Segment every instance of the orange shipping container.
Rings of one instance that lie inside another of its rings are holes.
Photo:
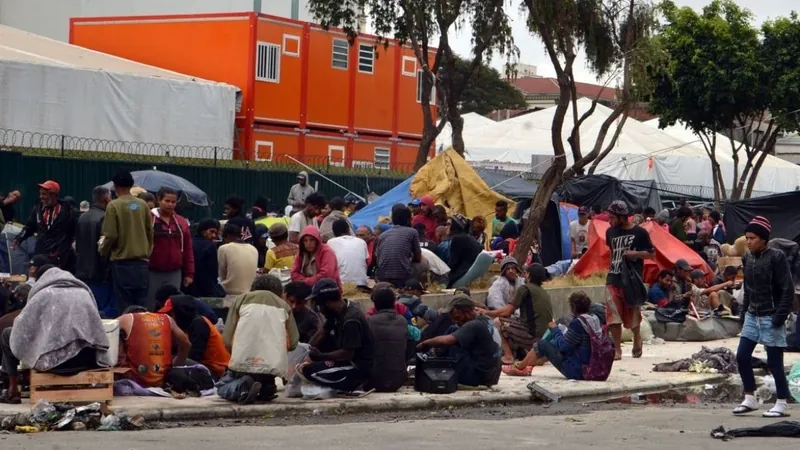
[[[375,37],[359,36],[351,46],[343,32],[335,30],[326,31],[317,25],[248,12],[200,15],[73,18],[70,24],[70,43],[202,78],[237,85],[242,91],[242,107],[237,116],[237,126],[244,129],[245,159],[265,159],[267,155],[293,155],[298,158],[329,158],[332,163],[350,165],[355,161],[385,161],[383,149],[388,148],[391,165],[414,160],[418,140],[422,133],[418,64],[411,50],[392,42],[388,46],[376,45]],[[275,140],[269,152],[267,144],[259,144],[265,128],[283,127],[281,138]],[[286,145],[290,136],[294,137],[293,146]]]

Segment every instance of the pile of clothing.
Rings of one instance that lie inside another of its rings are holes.
[[[36,433],[46,431],[62,431],[66,430],[77,431],[91,430],[106,431],[117,431],[124,430],[129,431],[142,429],[144,425],[144,418],[140,416],[131,417],[124,414],[113,414],[105,407],[98,403],[92,403],[86,406],[76,407],[68,403],[60,403],[52,404],[46,400],[40,400],[32,407],[31,412],[5,417],[0,424],[0,430],[21,433]]]
[[[686,372],[709,373],[738,373],[738,368],[735,355],[729,348],[720,347],[713,349],[703,346],[701,350],[693,355],[689,358],[671,362],[656,364],[653,369],[656,372]]]

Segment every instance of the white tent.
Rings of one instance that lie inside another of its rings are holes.
[[[800,166],[768,154],[758,174],[753,192],[754,196],[771,194],[796,190],[800,184]],[[716,155],[718,162],[721,166],[726,189],[731,191],[733,182],[734,168],[731,145],[727,136],[717,133]],[[699,148],[708,160],[706,151],[699,137],[686,127],[678,124],[664,128],[662,131],[679,140]],[[743,148],[739,154],[738,173],[742,174],[746,161]],[[659,128],[658,119],[654,119],[644,123],[653,128]]]

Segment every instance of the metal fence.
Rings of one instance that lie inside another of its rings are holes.
[[[196,210],[187,212],[190,218],[201,218],[210,215],[220,217],[225,199],[234,194],[243,197],[249,206],[259,197],[267,197],[276,208],[285,206],[289,189],[295,182],[297,172],[306,169],[291,158],[270,162],[249,162],[231,158],[235,150],[210,147],[182,146],[110,141],[0,129],[0,193],[18,189],[24,197],[17,207],[17,217],[26,217],[37,198],[37,185],[45,180],[53,179],[61,183],[61,196],[71,196],[79,202],[89,199],[92,188],[108,181],[120,169],[135,171],[154,168],[180,176],[192,182],[207,193],[213,204],[209,210]],[[348,190],[365,197],[372,192],[381,195],[407,178],[409,173],[365,167],[352,168],[340,167],[334,162],[313,158],[296,158],[325,177],[310,173],[310,182],[329,198],[335,196],[344,196]]]
[[[93,159],[201,166],[241,168],[256,170],[295,170],[304,164],[316,169],[333,173],[354,174],[366,174],[378,176],[398,177],[413,172],[413,164],[393,164],[391,168],[380,164],[314,155],[281,154],[267,160],[247,160],[242,149],[211,146],[179,145],[144,142],[121,141],[6,129],[0,128],[0,150],[18,151],[28,155],[83,159]]]

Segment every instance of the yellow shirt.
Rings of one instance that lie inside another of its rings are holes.
[[[270,270],[275,268],[280,269],[292,269],[295,258],[298,253],[299,247],[295,244],[285,242],[279,246],[268,250],[265,259],[265,269]]]
[[[270,226],[277,223],[284,223],[288,228],[289,224],[289,217],[272,217],[266,216],[268,217],[263,217],[255,221],[255,225],[262,224],[266,226],[268,230]]]

